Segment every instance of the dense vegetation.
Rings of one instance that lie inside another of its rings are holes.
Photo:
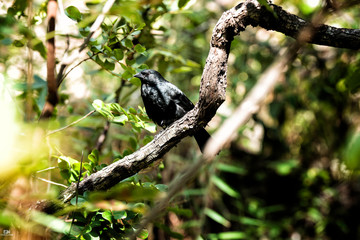
[[[129,236],[157,199],[167,193],[168,185],[178,174],[201,155],[193,138],[184,139],[151,167],[119,183],[109,191],[84,193],[73,198],[65,209],[53,215],[31,210],[38,200],[47,199],[55,201],[60,192],[65,188],[146,145],[160,129],[149,120],[143,107],[139,90],[140,81],[132,76],[142,69],[153,68],[162,73],[164,77],[179,87],[195,104],[197,100],[202,71],[206,61],[212,29],[223,12],[238,3],[231,1],[115,1],[100,27],[90,40],[86,49],[86,56],[69,66],[58,90],[59,100],[51,118],[39,120],[48,95],[46,62],[48,54],[46,40],[55,36],[57,72],[65,56],[77,51],[90,32],[92,24],[101,12],[105,2],[97,1],[63,1],[63,9],[59,1],[55,33],[46,34],[48,1],[4,1],[0,6],[0,108],[2,112],[0,124],[0,195],[0,225],[3,232],[14,236],[40,235],[58,239],[121,239]],[[360,190],[359,179],[360,160],[359,61],[360,56],[357,51],[309,44],[303,47],[295,60],[266,102],[246,125],[239,129],[238,135],[211,163],[203,168],[197,178],[172,200],[164,213],[137,237],[145,239],[360,239],[360,223],[356,215],[359,211]],[[212,133],[228,118],[278,54],[294,40],[282,34],[258,28],[247,28],[232,44],[229,60],[227,98],[207,128]],[[278,1],[274,3],[309,21],[324,7],[325,3],[301,0]],[[359,25],[360,9],[355,7],[330,11],[325,20],[326,24],[356,29]]]

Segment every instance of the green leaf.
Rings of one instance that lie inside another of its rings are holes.
[[[262,226],[264,225],[263,221],[260,221],[262,220],[246,217],[241,217],[240,220],[241,223],[247,225]]]
[[[289,159],[291,160],[282,161],[278,161],[270,163],[270,167],[276,170],[276,172],[280,175],[287,175],[291,173],[291,171],[299,165],[299,161],[298,161],[295,159]]]
[[[193,214],[192,210],[188,209],[181,208],[177,207],[172,207],[168,208],[168,210],[175,213],[180,216],[184,216],[188,218],[190,218],[194,215]]]
[[[135,64],[136,63],[136,59],[129,59],[127,57],[125,61],[128,67],[127,69],[127,71],[128,69],[131,74],[135,74],[136,72],[137,71],[133,68],[129,66],[131,66]]]
[[[107,60],[106,59],[103,65],[105,69],[112,71],[115,69],[115,64],[114,63]]]
[[[92,231],[83,235],[84,239],[89,240],[87,239],[96,240],[100,240],[100,238],[97,232],[96,231]]]
[[[237,192],[231,187],[223,180],[220,178],[216,176],[212,176],[211,179],[212,182],[221,190],[230,196],[236,198],[240,196],[241,195]]]
[[[164,184],[157,184],[155,185],[156,189],[157,189],[162,192],[167,192],[168,188],[168,186]]]
[[[114,119],[114,115],[111,113],[110,106],[105,104],[104,102],[98,99],[96,99],[92,104],[96,111],[105,117],[110,121],[112,121]]]
[[[122,75],[122,78],[127,79],[129,79],[133,77],[133,73],[132,75],[127,69]]]
[[[69,170],[67,169],[62,169],[61,171],[60,169],[60,174],[62,177],[64,179],[68,181],[70,181],[71,174]]]
[[[68,223],[63,220],[58,218],[51,215],[47,215],[47,214],[35,211],[31,211],[30,216],[31,220],[42,225],[47,227],[56,232],[68,235],[71,229],[71,235],[76,235],[80,234],[80,229],[76,226],[72,226],[71,228],[71,223]]]
[[[75,7],[74,6],[70,6],[65,9],[65,13],[68,17],[72,19],[72,20],[79,21],[81,20],[81,14],[79,10]]]
[[[81,205],[85,203],[86,202],[88,201],[82,196],[78,196],[77,199],[77,204],[76,201],[76,197],[72,198],[70,201],[71,204],[75,206],[77,205]]]
[[[130,107],[129,110],[129,112],[133,114],[137,114],[137,112],[134,108]]]
[[[78,164],[80,163],[76,160],[70,157],[65,156],[62,156],[58,157],[58,164],[60,169],[67,169],[74,168],[76,164]]]
[[[58,162],[58,166],[61,170],[64,169],[70,169],[70,163],[67,161],[63,159],[60,159],[59,157]]]
[[[247,237],[246,233],[242,232],[238,232],[234,231],[235,232],[224,232],[217,234],[218,239],[248,239],[248,235]]]
[[[153,140],[153,136],[149,135],[146,135],[143,139],[143,145],[145,145],[152,141]]]
[[[146,50],[147,49],[140,44],[137,44],[134,49],[136,52],[141,53],[145,52]]]
[[[134,85],[139,87],[140,85],[141,87],[141,83],[140,79],[133,77],[130,79],[130,82]]]
[[[146,122],[145,125],[145,130],[150,131],[148,132],[155,133],[156,131],[156,124],[150,122]]]
[[[148,231],[146,229],[142,229],[144,230],[141,230],[139,234],[136,236],[139,238],[144,239],[148,238]]]
[[[190,0],[179,0],[178,3],[178,5],[179,9],[183,8],[189,1]]]
[[[242,175],[246,174],[246,172],[245,168],[238,166],[232,165],[230,164],[220,163],[216,165],[216,168],[221,171],[226,172]]]
[[[121,115],[119,116],[115,116],[112,122],[118,124],[125,125],[126,121],[128,121],[128,117],[125,115]]]
[[[135,29],[138,30],[142,30],[146,25],[146,23],[142,22],[137,26],[136,27]]]
[[[47,52],[45,47],[42,41],[41,40],[36,38],[32,40],[33,44],[32,42],[32,49],[33,49],[38,52],[39,52],[42,57],[42,58],[46,59],[47,57]]]
[[[133,44],[131,40],[127,38],[127,39],[124,40],[124,43],[125,47],[130,48],[128,49],[132,49],[134,45]]]
[[[25,45],[24,42],[26,40],[22,39],[24,40],[15,40],[13,41],[13,45],[16,47],[23,47]]]
[[[91,173],[92,173],[93,168],[91,164],[87,163],[83,163],[83,167],[88,171]]]
[[[106,211],[102,213],[102,217],[111,223],[112,221],[112,215],[110,211]]]
[[[211,209],[207,208],[204,211],[205,214],[210,218],[216,222],[226,227],[230,227],[230,222],[218,213]]]
[[[123,51],[120,49],[116,49],[112,51],[114,52],[113,53],[116,59],[119,61],[123,59],[124,55]]]
[[[95,165],[97,165],[99,161],[99,151],[97,149],[93,149],[91,153],[88,156],[89,161],[93,163]]]
[[[123,211],[115,211],[113,212],[114,216],[114,217],[116,220],[123,219],[127,218],[127,213],[124,209]]]
[[[103,46],[105,50],[106,50],[110,53],[112,53],[112,49],[106,45]]]
[[[344,155],[344,160],[347,167],[352,170],[359,170],[360,168],[360,134],[356,134],[352,136],[346,145],[346,147]]]

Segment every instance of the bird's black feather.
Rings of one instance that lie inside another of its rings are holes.
[[[156,124],[164,128],[170,125],[175,121],[179,119],[189,111],[194,108],[194,104],[190,101],[182,91],[174,85],[163,78],[161,74],[154,70],[148,69],[149,70],[144,70],[133,76],[141,79],[141,94],[147,114]],[[206,143],[210,137],[206,130],[202,128],[195,133],[194,136],[202,152]]]

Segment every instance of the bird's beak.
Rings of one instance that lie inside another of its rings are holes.
[[[140,72],[136,74],[133,76],[140,79],[140,80],[143,79],[142,73]]]

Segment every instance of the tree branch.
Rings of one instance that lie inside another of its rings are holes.
[[[220,18],[213,31],[209,53],[203,73],[200,88],[200,96],[198,104],[182,118],[175,122],[162,132],[155,136],[154,140],[149,143],[137,151],[93,174],[87,178],[80,182],[78,190],[81,195],[86,191],[96,191],[109,189],[120,181],[135,174],[141,170],[147,167],[156,160],[160,158],[183,138],[194,133],[197,129],[205,126],[212,118],[215,114],[218,108],[225,101],[227,61],[231,43],[234,37],[244,30],[246,26],[250,25],[255,26],[266,26],[267,29],[274,29],[292,37],[296,37],[304,27],[312,25],[296,16],[288,13],[275,5],[271,5],[278,18],[271,14],[255,0],[248,0],[225,12]],[[335,36],[341,37],[342,44],[331,42],[330,46],[335,46],[347,48],[358,49],[360,45],[360,35],[359,30],[342,29],[321,25],[321,27],[314,27],[315,31],[320,31],[321,34],[314,32],[314,36],[304,40],[312,43],[321,44],[325,44],[330,41],[324,41]],[[72,184],[70,187],[60,194],[59,199],[65,203],[70,201],[75,195],[76,184]],[[40,203],[46,212],[53,212],[57,208],[47,202]],[[250,99],[256,99],[252,106],[257,106],[267,94],[267,92],[262,92],[263,96],[256,96]],[[257,111],[255,107],[244,117],[244,121]],[[282,60],[275,69],[281,71],[284,63]],[[204,159],[209,158],[216,153],[209,151]],[[245,102],[242,106],[248,107],[250,103]],[[271,89],[271,84],[268,89]],[[334,35],[335,32],[339,33]],[[347,44],[344,43],[348,40]]]
[[[53,113],[55,107],[58,102],[57,86],[55,74],[55,69],[56,65],[55,60],[55,24],[57,8],[57,0],[50,0],[47,7],[48,21],[48,25],[47,34],[53,34],[47,41],[47,82],[48,92],[47,99],[40,117],[40,119],[46,119],[51,117]]]

